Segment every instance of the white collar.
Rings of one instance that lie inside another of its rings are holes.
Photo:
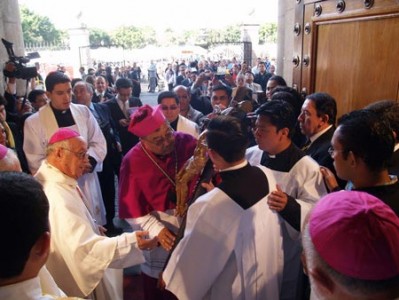
[[[248,164],[248,161],[245,159],[243,162],[228,168],[227,168],[219,171],[222,172],[231,171],[240,169],[244,167]]]
[[[309,138],[311,142],[312,143],[323,134],[329,130],[333,125],[329,125],[328,127],[320,131]]]

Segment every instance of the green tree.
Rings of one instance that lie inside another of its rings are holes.
[[[158,44],[156,36],[156,31],[151,27],[147,27],[149,26],[145,27],[144,27],[141,29],[144,39],[146,45],[156,45]]]
[[[117,29],[112,35],[112,39],[113,43],[117,46],[123,47],[127,49],[142,48],[146,46],[146,41],[145,43],[144,35],[141,29],[134,26],[122,26]]]
[[[277,41],[277,24],[275,23],[266,23],[262,25],[261,24],[259,31],[259,42],[260,44],[269,43],[276,43]]]
[[[64,35],[62,31],[56,29],[54,25],[48,17],[41,16],[31,11],[25,7],[21,7],[21,19],[24,42],[28,44],[31,43],[41,43],[43,42],[55,44],[60,43],[63,36]]]
[[[241,41],[241,30],[239,26],[237,25],[232,25],[225,28],[221,31],[222,41],[228,43],[236,43]]]
[[[105,31],[101,29],[95,28],[91,28],[93,29],[89,29],[89,37],[90,45],[93,46],[110,46],[112,43],[110,35]]]

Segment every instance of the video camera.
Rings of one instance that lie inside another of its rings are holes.
[[[29,53],[28,56],[22,57],[15,56],[13,49],[13,43],[9,42],[2,38],[2,41],[7,51],[9,58],[10,62],[14,63],[16,69],[12,72],[5,70],[3,72],[5,77],[14,77],[20,79],[24,79],[28,80],[34,78],[38,75],[36,67],[26,67],[26,64],[32,59],[37,58],[41,58],[38,52]]]

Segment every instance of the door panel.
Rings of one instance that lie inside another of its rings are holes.
[[[300,33],[294,42],[294,56],[299,54],[300,65],[293,68],[293,84],[300,91],[306,91],[307,94],[315,92],[326,92],[330,94],[337,100],[339,116],[352,110],[357,109],[377,100],[386,99],[399,100],[399,1],[395,0],[328,0],[324,1],[310,0],[296,0],[296,22],[301,28]]]

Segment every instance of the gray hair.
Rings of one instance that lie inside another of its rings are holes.
[[[50,156],[54,151],[60,148],[64,148],[69,149],[69,140],[65,140],[51,144],[48,144],[46,151],[46,157]]]

